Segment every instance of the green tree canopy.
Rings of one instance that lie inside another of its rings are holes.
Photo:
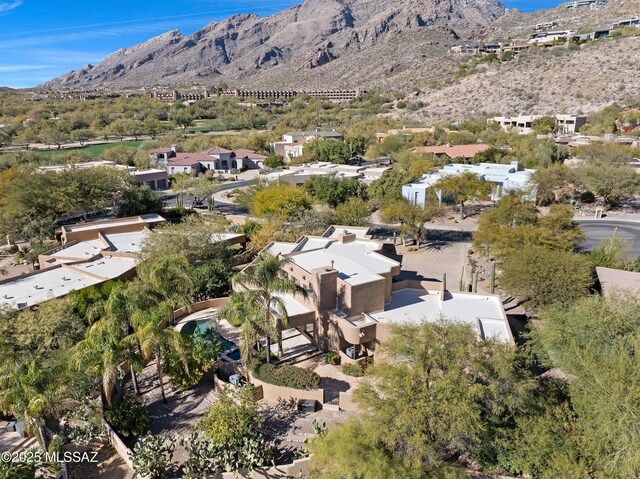
[[[588,257],[568,251],[555,250],[539,246],[532,246],[525,249],[516,250],[506,258],[503,265],[499,283],[509,293],[524,301],[531,307],[535,309],[546,305],[557,304],[568,304],[586,295],[593,282],[590,263]]]
[[[255,194],[252,207],[252,213],[257,216],[290,219],[295,217],[304,211],[310,208],[310,204],[303,188],[290,185],[274,185],[261,190]]]
[[[320,203],[326,204],[334,208],[349,199],[355,197],[363,198],[367,187],[355,178],[340,178],[333,176],[323,176],[319,175],[313,177],[305,183],[304,188],[314,199]]]
[[[371,210],[368,204],[362,198],[354,197],[340,204],[336,207],[332,222],[337,225],[354,226],[366,226],[370,223],[371,215]]]
[[[442,320],[414,325],[393,326],[391,338],[375,353],[383,353],[386,359],[369,370],[370,379],[363,382],[355,390],[355,398],[363,409],[363,415],[347,423],[336,426],[325,437],[319,436],[312,443],[312,467],[320,477],[382,477],[385,472],[400,477],[447,477],[444,471],[455,472],[457,459],[466,454],[477,460],[485,453],[480,445],[494,444],[492,439],[509,426],[524,409],[537,385],[528,374],[517,367],[516,353],[511,347],[491,341],[479,341],[469,325]],[[358,461],[346,451],[364,454]],[[458,475],[453,477],[465,477],[459,468]],[[379,467],[380,474],[374,472]]]
[[[305,149],[309,151],[315,161],[327,162],[339,164],[347,164],[351,156],[352,151],[349,144],[330,138],[325,139],[316,139],[306,144]]]
[[[453,175],[447,175],[441,178],[433,187],[434,190],[441,190],[443,196],[450,196],[460,207],[460,220],[464,219],[464,203],[471,200],[480,199],[485,197],[489,194],[491,187],[489,183],[480,178],[477,174],[470,172],[462,172],[464,173]]]

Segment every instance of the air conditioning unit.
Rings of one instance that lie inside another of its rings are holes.
[[[229,377],[229,383],[234,386],[240,386],[242,383],[243,379],[241,375],[239,374],[234,374]]]
[[[350,359],[354,360],[358,358],[358,354],[355,346],[354,346],[346,349],[346,354]]]

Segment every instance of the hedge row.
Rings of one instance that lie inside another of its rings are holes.
[[[259,380],[270,384],[297,389],[307,390],[318,389],[320,385],[320,377],[315,372],[291,365],[284,365],[276,366],[272,364],[261,364],[254,372],[255,377]]]

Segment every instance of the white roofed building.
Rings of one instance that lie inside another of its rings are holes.
[[[435,190],[434,186],[444,177],[448,175],[455,175],[467,172],[474,173],[484,180],[490,183],[492,188],[489,196],[492,201],[498,200],[510,191],[519,191],[526,192],[529,199],[535,202],[536,194],[532,184],[532,177],[536,170],[520,169],[517,161],[507,164],[480,163],[476,165],[458,164],[449,164],[438,170],[425,174],[418,180],[403,186],[402,190],[404,198],[411,203],[423,206],[429,202],[431,197],[441,203],[448,201],[440,190]]]
[[[424,321],[435,321],[443,317],[468,324],[476,332],[479,339],[513,343],[513,337],[499,296],[469,293],[453,293],[446,291],[443,282],[396,280],[401,271],[401,263],[384,254],[384,244],[373,240],[368,229],[343,226],[332,226],[321,236],[305,236],[293,243],[275,242],[268,245],[262,252],[290,259],[281,273],[307,291],[308,298],[298,295],[284,295],[291,326],[307,337],[321,350],[338,350],[344,362],[361,362],[374,353],[376,343],[387,338],[392,325],[405,323],[418,324]],[[235,291],[247,290],[246,285],[234,284]]]

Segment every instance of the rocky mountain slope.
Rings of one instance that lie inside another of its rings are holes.
[[[366,58],[370,64],[392,66],[399,52],[395,48],[410,48],[418,42],[420,49],[411,53],[430,59],[444,52],[443,47],[458,39],[480,34],[505,13],[505,7],[497,0],[306,0],[301,4],[265,18],[252,14],[235,15],[223,21],[212,23],[191,35],[185,36],[175,29],[141,44],[112,53],[96,66],[89,65],[68,73],[45,84],[46,88],[83,88],[97,86],[131,86],[173,84],[214,84],[221,81],[239,86],[243,85],[293,87],[313,75],[323,87],[340,88],[370,85],[360,72],[354,79],[343,66],[349,64],[351,56]],[[333,74],[333,64],[342,58],[344,77]],[[295,78],[297,72],[311,72],[300,79]]]
[[[224,21],[211,24],[190,36],[171,31],[134,47],[117,51],[95,66],[88,66],[48,82],[45,86],[51,88],[86,88],[110,86],[192,85],[215,86],[224,83],[230,87],[263,89],[378,88],[385,92],[403,92],[411,109],[395,109],[394,116],[417,121],[433,118],[459,120],[469,115],[570,113],[595,111],[610,103],[640,96],[640,36],[609,38],[576,46],[541,49],[521,54],[509,61],[478,62],[469,56],[453,54],[449,47],[459,43],[519,39],[526,39],[540,22],[557,22],[557,28],[585,31],[625,18],[640,16],[640,0],[610,0],[608,7],[598,10],[557,8],[527,13],[516,10],[506,11],[498,0],[306,0],[301,4],[267,18],[250,15],[236,15]],[[472,65],[461,76],[459,68],[462,64]]]

